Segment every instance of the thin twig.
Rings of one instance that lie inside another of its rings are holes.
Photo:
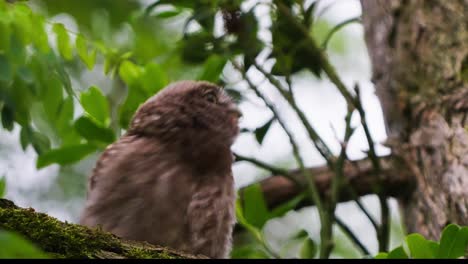
[[[325,159],[332,169],[333,166],[333,155],[331,151],[320,136],[312,126],[308,120],[304,113],[298,106],[294,99],[291,95],[287,93],[287,89],[275,78],[256,62],[252,63],[270,82],[280,93],[283,97],[290,105],[294,110],[298,116],[305,127],[307,132],[308,132],[309,136],[319,152]]]
[[[287,178],[296,184],[297,186],[301,187],[304,185],[294,177],[286,170],[279,168],[273,166],[259,160],[241,155],[236,153],[233,153],[236,159],[236,161],[244,161],[249,162],[259,167],[269,171],[274,175],[279,175],[283,176]]]
[[[337,224],[341,229],[353,242],[362,252],[365,255],[370,255],[370,252],[364,245],[351,230],[341,219],[335,216],[335,220]]]

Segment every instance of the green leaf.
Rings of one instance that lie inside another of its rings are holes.
[[[242,194],[244,211],[245,219],[251,224],[258,228],[262,228],[265,223],[269,220],[269,213],[260,185],[257,183],[244,188]]]
[[[112,130],[108,128],[102,127],[95,123],[93,120],[86,116],[82,116],[76,120],[74,126],[77,132],[82,136],[89,141],[97,141],[105,143],[112,143],[115,139],[115,135]]]
[[[35,43],[34,44],[42,53],[46,53],[50,51],[48,36],[45,30],[45,18],[37,14],[32,13],[31,17],[33,34],[33,39],[31,40]]]
[[[59,109],[62,102],[63,92],[63,85],[59,78],[57,74],[51,74],[44,92],[42,99],[45,111],[49,120],[53,122],[59,114]]]
[[[148,98],[148,96],[145,92],[140,89],[136,87],[130,86],[128,90],[128,94],[126,99],[122,105],[119,110],[119,118],[120,116],[119,122],[122,128],[127,128],[132,117],[139,106],[142,103]]]
[[[107,127],[110,122],[110,114],[108,101],[106,97],[102,93],[100,89],[95,86],[91,86],[87,91],[81,93],[80,98],[81,104],[88,115],[89,115],[102,126]]]
[[[11,35],[12,31],[11,26],[9,21],[4,21],[0,20],[0,50],[2,50],[6,53],[9,51],[11,42]]]
[[[400,246],[394,249],[390,252],[388,254],[387,258],[390,259],[408,259],[408,257],[402,246]]]
[[[11,80],[13,77],[13,70],[11,65],[8,59],[5,55],[1,54],[0,55],[0,81],[7,82],[11,81]]]
[[[161,12],[155,15],[155,17],[160,18],[169,18],[179,15],[181,12],[181,10],[179,9],[175,10],[169,10]]]
[[[465,255],[468,244],[468,227],[461,228],[457,225],[451,224],[444,228],[440,241],[440,245],[438,253],[436,258],[449,259],[455,259]]]
[[[280,217],[287,213],[288,212],[296,208],[298,204],[304,200],[306,198],[306,194],[305,193],[301,193],[290,200],[276,207],[271,211],[270,216],[272,218],[276,217]]]
[[[14,127],[14,112],[11,108],[6,105],[4,105],[2,110],[1,113],[2,125],[6,130],[11,131]]]
[[[4,196],[6,192],[6,176],[2,176],[4,177],[0,178],[0,198],[4,197]]]
[[[220,78],[225,65],[227,61],[227,59],[218,55],[214,54],[213,53],[207,60],[204,64],[203,70],[202,72],[197,79],[199,80],[203,80],[216,83],[217,82],[218,82]]]
[[[271,125],[275,119],[275,117],[273,117],[262,126],[254,130],[254,132],[256,139],[259,144],[262,144],[263,140]]]
[[[120,64],[119,71],[119,75],[124,82],[129,86],[138,86],[140,83],[140,76],[141,78],[143,72],[140,66],[138,66],[131,62],[132,61],[125,60]]]
[[[89,55],[88,53],[87,42],[83,35],[79,33],[76,39],[76,44],[77,52],[80,58],[85,64],[90,71],[94,66],[96,57],[96,51],[94,48]]]
[[[262,250],[258,248],[258,244],[251,243],[251,244],[244,245],[240,246],[235,246],[232,251],[231,254],[231,259],[267,259],[271,257]]]
[[[31,131],[30,136],[30,141],[37,154],[40,155],[50,149],[50,141],[48,137],[41,133],[36,131]]]
[[[74,90],[72,88],[70,77],[64,69],[64,65],[59,65],[59,64],[55,66],[55,72],[57,73],[60,80],[63,84],[67,93],[71,96],[76,97]]]
[[[259,229],[248,222],[244,215],[244,210],[242,207],[241,200],[237,199],[235,204],[236,218],[239,224],[243,226],[247,230],[259,241],[263,241],[263,237],[261,232]]]
[[[308,238],[304,239],[304,240],[300,250],[300,257],[303,259],[312,259],[315,257],[317,250],[317,248],[314,241],[312,239]]]
[[[159,64],[153,63],[155,62],[150,62],[145,66],[143,75],[141,77],[142,84],[144,89],[149,97],[155,94],[165,87],[169,82],[168,77],[166,73]]]
[[[59,52],[63,58],[67,60],[71,60],[73,57],[72,49],[69,36],[67,31],[62,23],[54,23],[52,28],[54,32],[56,35],[56,41]]]
[[[4,259],[8,258],[12,259],[27,258],[48,258],[48,256],[37,247],[33,244],[18,234],[13,232],[4,230],[0,230],[0,259]]]
[[[70,130],[72,127],[72,122],[74,113],[73,98],[69,96],[63,100],[62,101],[58,109],[58,115],[55,121],[56,126],[59,134],[63,137],[70,134]]]
[[[382,252],[379,253],[373,258],[378,259],[387,259],[388,257],[388,253]]]
[[[27,146],[30,144],[30,140],[29,133],[27,128],[23,126],[21,129],[20,134],[20,143],[23,150],[26,150]]]
[[[57,149],[53,149],[47,152],[40,155],[37,160],[36,167],[39,169],[54,163],[59,163],[57,164],[64,165],[71,164],[77,162],[81,160],[86,156],[92,153],[97,150],[95,146],[90,144],[80,144],[76,145],[64,146]]]
[[[427,240],[421,235],[416,233],[408,235],[405,239],[405,240],[409,249],[411,257],[413,258],[420,259],[432,259],[436,257],[437,251],[434,252],[435,249],[434,244]]]

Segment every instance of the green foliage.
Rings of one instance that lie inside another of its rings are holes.
[[[461,227],[455,224],[451,224],[446,226],[442,232],[441,238],[439,242],[427,240],[421,235],[416,233],[408,235],[405,239],[405,243],[389,252],[390,253],[381,252],[374,257],[377,259],[406,259],[410,258],[415,259],[454,259],[462,257],[466,255],[468,247],[468,227]]]
[[[0,230],[0,245],[2,246],[0,250],[0,259],[28,259],[32,258],[37,259],[42,259],[49,257],[39,249],[33,244],[28,241],[20,235],[10,231]]]
[[[4,197],[5,193],[6,193],[6,178],[7,177],[3,176],[0,179],[0,198]]]

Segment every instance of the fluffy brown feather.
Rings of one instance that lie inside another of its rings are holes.
[[[227,258],[230,250],[232,231],[235,220],[234,206],[235,194],[231,169],[232,157],[230,147],[238,133],[238,118],[240,114],[231,99],[218,87],[208,82],[182,81],[172,84],[140,106],[133,118],[127,133],[103,152],[89,180],[87,202],[79,223],[93,227],[99,225],[105,230],[127,239],[146,241],[153,244],[167,246],[194,254],[202,254],[214,258]]]

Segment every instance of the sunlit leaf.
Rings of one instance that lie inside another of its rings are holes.
[[[68,33],[63,24],[59,23],[54,23],[52,28],[54,32],[56,35],[56,41],[59,52],[63,58],[67,60],[71,60],[73,57],[72,47],[70,41],[70,39]]]
[[[76,39],[76,46],[77,52],[80,58],[85,64],[90,71],[94,66],[96,57],[96,50],[92,49],[90,53],[88,53],[87,41],[86,40],[82,34],[78,34],[77,38]]]
[[[95,146],[90,144],[79,144],[75,145],[65,146],[57,149],[53,149],[39,156],[37,160],[36,167],[38,168],[42,168],[51,164],[56,163],[62,165],[72,164],[81,160],[88,155],[96,151],[97,150]]]
[[[378,259],[387,259],[388,257],[388,253],[382,252],[379,253],[373,258]]]
[[[119,71],[119,75],[122,80],[129,86],[134,86],[139,85],[140,81],[140,77],[141,77],[143,72],[139,65],[135,65],[133,62],[126,60],[120,64]]]
[[[110,110],[108,101],[106,97],[102,93],[100,89],[95,86],[91,86],[89,89],[81,93],[80,98],[81,103],[85,111],[93,118],[102,126],[107,127],[110,122]]]
[[[115,140],[115,136],[114,132],[110,129],[105,127],[101,127],[88,117],[82,116],[76,120],[74,126],[77,132],[82,136],[89,141],[99,141],[105,143],[111,143]]]
[[[421,259],[432,259],[436,257],[437,251],[433,251],[435,250],[434,244],[427,240],[421,235],[416,233],[407,236],[405,240],[406,243],[410,252],[412,258]]]
[[[157,93],[169,83],[168,77],[166,73],[159,64],[153,62],[149,62],[145,67],[144,72],[141,77],[142,84],[144,89],[149,97]]]

